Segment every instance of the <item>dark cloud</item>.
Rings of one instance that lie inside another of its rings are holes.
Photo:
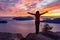
[[[1,11],[4,12],[9,12],[10,10],[8,9],[12,7],[19,1],[17,0],[0,0],[0,13]]]

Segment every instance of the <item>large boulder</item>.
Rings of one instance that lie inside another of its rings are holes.
[[[28,34],[28,36],[26,38],[26,40],[54,40],[52,39],[51,39],[40,34],[37,34],[32,33]]]
[[[0,40],[22,40],[23,38],[23,36],[19,33],[10,33],[4,32],[0,32]]]
[[[59,34],[58,36],[55,32],[48,31],[50,32],[41,32],[39,33],[45,36],[55,40],[59,40],[60,38]]]

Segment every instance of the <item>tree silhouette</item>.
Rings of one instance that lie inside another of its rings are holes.
[[[50,32],[48,31],[52,30],[53,27],[49,26],[49,24],[45,24],[42,30],[42,32]]]

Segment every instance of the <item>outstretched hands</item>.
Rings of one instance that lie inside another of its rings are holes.
[[[46,12],[44,12],[41,14],[39,15],[42,15],[48,12],[47,10]]]
[[[32,13],[28,12],[26,13],[30,14]]]
[[[35,15],[35,14],[28,12],[27,11],[28,14]]]
[[[28,12],[26,13],[33,15],[37,15],[29,12]],[[44,12],[39,15],[42,15],[48,12],[48,11]]]

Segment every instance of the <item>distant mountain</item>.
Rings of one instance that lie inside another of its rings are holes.
[[[9,22],[5,20],[0,20],[0,24],[5,24]]]
[[[14,17],[13,20],[24,21],[29,20],[33,20],[34,18],[30,16],[26,16],[22,17]]]
[[[41,22],[52,23],[56,23],[60,24],[60,18],[56,18],[52,20],[51,19],[47,19],[39,22]]]

